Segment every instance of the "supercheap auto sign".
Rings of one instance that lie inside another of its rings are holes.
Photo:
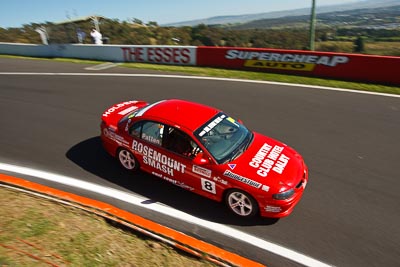
[[[213,47],[199,46],[197,49],[197,65],[205,67],[216,67],[230,69],[236,69],[252,71],[282,73],[288,74],[319,77],[366,82],[374,82],[390,84],[400,84],[400,77],[395,70],[400,69],[400,57],[388,56],[381,56],[360,54],[340,53],[299,50],[293,50],[258,48],[222,47]]]
[[[218,50],[214,51],[207,49],[207,53],[201,53],[202,47],[198,53],[198,65],[203,63],[206,64],[217,65],[225,67],[241,68],[262,69],[309,72],[315,71],[320,66],[331,68],[334,68],[340,65],[346,64],[350,62],[350,58],[345,55],[324,54],[312,53],[305,51],[278,50],[264,49],[229,48],[218,48]]]
[[[317,65],[323,65],[333,67],[337,66],[339,64],[344,64],[348,62],[349,58],[345,56],[325,56],[289,53],[262,52],[252,51],[242,51],[233,49],[226,52],[225,59],[230,60],[239,59],[244,60],[243,67],[258,68],[276,69],[285,70],[308,71],[313,71]]]

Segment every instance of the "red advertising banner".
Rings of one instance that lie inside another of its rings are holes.
[[[226,47],[203,47],[197,47],[197,66],[216,67],[246,70],[288,74],[345,80],[361,82],[368,82],[395,85],[400,85],[400,57],[378,56],[357,54],[335,53],[294,50],[267,49]]]

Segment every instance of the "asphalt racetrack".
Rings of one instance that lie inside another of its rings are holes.
[[[106,73],[145,74],[167,74],[163,73],[117,67],[103,70],[85,70],[89,65],[32,60],[0,58],[0,163],[7,163],[64,175],[142,196],[152,203],[160,203],[202,219],[230,227],[313,258],[329,265],[342,266],[399,266],[400,258],[400,98],[284,85],[170,77],[93,75]],[[103,151],[99,138],[100,115],[108,107],[120,101],[142,99],[151,102],[167,98],[186,99],[217,107],[245,123],[248,128],[280,140],[295,148],[303,155],[310,170],[310,179],[302,200],[289,217],[278,220],[258,219],[243,221],[230,214],[222,205],[193,194],[150,175],[142,173],[134,175],[122,170],[116,161]],[[297,262],[209,229],[118,200],[52,182],[45,182],[50,186],[106,202],[188,234],[269,266],[302,266]],[[44,184],[43,180],[26,176],[24,178]],[[54,75],[54,73],[76,73],[73,75]],[[40,76],[32,73],[48,73]]]

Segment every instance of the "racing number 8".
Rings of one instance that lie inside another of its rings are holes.
[[[201,179],[202,190],[209,192],[213,194],[216,194],[216,189],[215,182],[202,178]]]

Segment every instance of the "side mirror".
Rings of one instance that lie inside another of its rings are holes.
[[[204,156],[204,155],[201,151],[200,154],[199,152],[193,160],[193,163],[196,165],[205,165],[211,162],[210,161],[210,160]]]

